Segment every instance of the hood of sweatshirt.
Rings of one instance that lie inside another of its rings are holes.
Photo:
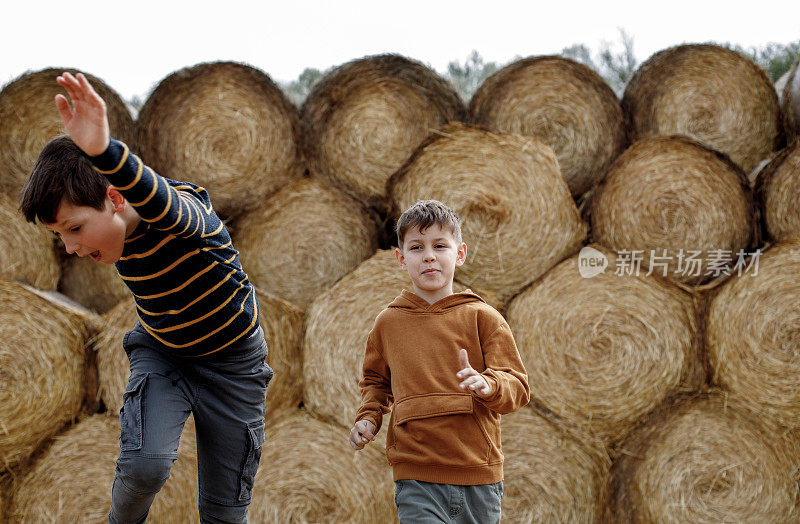
[[[423,299],[412,292],[404,289],[401,294],[387,307],[415,313],[431,313],[444,312],[466,303],[477,302],[484,302],[482,298],[468,289],[462,292],[453,294],[443,298],[432,304]]]

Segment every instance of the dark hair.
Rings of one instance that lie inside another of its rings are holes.
[[[398,242],[399,247],[402,249],[404,237],[409,229],[416,227],[422,232],[432,225],[438,225],[443,228],[450,228],[457,242],[461,244],[461,220],[458,216],[451,208],[440,202],[435,200],[420,200],[404,211],[397,221],[395,230],[397,234]]]
[[[41,151],[24,187],[21,192],[19,209],[24,215],[27,221],[32,222],[38,221],[46,223],[56,222],[56,215],[63,199],[75,206],[88,206],[99,210],[103,209],[107,188],[110,184],[105,177],[95,171],[86,154],[66,135],[61,135],[50,140]]]

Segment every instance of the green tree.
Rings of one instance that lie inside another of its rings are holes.
[[[590,48],[584,44],[574,44],[563,49],[560,55],[577,61],[591,68],[601,76],[618,96],[622,94],[628,81],[639,66],[639,62],[634,54],[633,38],[623,29],[619,29],[621,50],[611,42],[606,41],[602,42],[599,52],[594,56]]]
[[[449,80],[464,101],[468,102],[479,86],[491,75],[501,68],[496,62],[485,63],[483,59],[477,51],[473,50],[466,60],[462,64],[457,61],[452,61],[448,64],[446,72],[444,76]]]
[[[289,98],[299,107],[301,106],[317,82],[322,79],[325,74],[331,70],[321,71],[315,68],[307,68],[302,71],[297,80],[292,81],[287,84],[282,84],[281,86]]]

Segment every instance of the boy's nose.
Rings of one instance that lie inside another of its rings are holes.
[[[429,262],[431,262],[435,260],[436,258],[435,254],[433,252],[429,252],[424,254],[424,261]]]
[[[72,242],[64,242],[65,249],[68,254],[72,254],[77,252],[80,246],[76,243]]]

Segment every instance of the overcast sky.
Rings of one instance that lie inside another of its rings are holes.
[[[583,43],[597,51],[604,41],[619,45],[621,28],[632,37],[637,59],[644,60],[656,51],[681,43],[715,41],[762,47],[770,42],[787,43],[800,40],[800,0],[718,1],[566,1],[558,2],[405,0],[401,2],[284,0],[279,2],[222,0],[116,2],[112,0],[66,1],[8,0],[0,9],[0,84],[4,85],[26,71],[52,67],[75,67],[99,77],[123,97],[146,96],[150,89],[173,71],[205,61],[232,60],[252,64],[280,82],[294,79],[307,67],[324,69],[367,55],[392,52],[422,61],[442,73],[451,60],[463,61],[475,49],[488,61],[505,63],[517,56],[553,54],[572,44]]]

